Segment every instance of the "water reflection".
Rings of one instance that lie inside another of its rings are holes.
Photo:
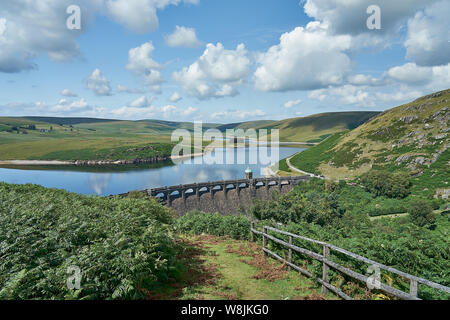
[[[94,190],[97,195],[101,195],[107,189],[110,184],[111,179],[111,175],[109,172],[108,174],[104,174],[100,175],[96,174],[88,174],[87,185],[88,186]]]
[[[48,187],[63,189],[83,194],[91,194],[104,195],[124,193],[133,190],[140,190],[164,186],[210,181],[238,179],[243,177],[245,169],[249,166],[257,177],[262,176],[261,169],[267,166],[267,164],[258,162],[254,164],[248,163],[253,153],[258,152],[257,148],[242,148],[238,149],[228,149],[222,153],[225,162],[226,157],[231,155],[237,160],[239,156],[245,156],[246,161],[242,164],[205,164],[203,159],[197,159],[201,164],[192,164],[191,160],[187,159],[177,166],[170,163],[162,163],[154,165],[135,166],[95,167],[52,167],[0,168],[0,181],[19,184],[28,183],[38,184]],[[304,149],[297,148],[279,147],[279,158],[285,158]],[[215,157],[213,153],[203,157]]]

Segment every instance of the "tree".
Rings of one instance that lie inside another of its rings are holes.
[[[366,188],[370,192],[376,196],[385,196],[391,198],[405,198],[410,192],[411,183],[409,174],[405,172],[401,172],[391,173],[386,171],[378,170],[372,170],[365,174],[361,177],[361,181]]]
[[[414,199],[410,204],[408,210],[409,216],[411,221],[415,224],[421,227],[434,225],[435,221],[435,218],[433,214],[433,210],[432,207],[428,201],[421,199]]]

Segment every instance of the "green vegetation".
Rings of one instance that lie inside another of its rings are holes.
[[[321,162],[327,162],[333,157],[333,153],[329,151],[336,145],[339,140],[346,132],[339,132],[341,133],[336,133],[331,136],[326,140],[314,147],[308,149],[294,156],[290,161],[292,165],[301,170],[312,173],[320,174],[318,167]]]
[[[248,240],[249,238],[250,222],[244,216],[225,216],[217,214],[208,214],[197,212],[192,212],[176,220],[176,228],[179,233],[200,235],[204,233],[217,236],[230,236],[235,239],[242,240]]]
[[[325,297],[320,295],[320,290],[311,279],[299,276],[297,272],[287,270],[278,262],[264,257],[259,244],[235,240],[228,237],[219,237],[209,235],[181,236],[184,249],[183,253],[179,255],[180,260],[186,267],[179,281],[175,284],[160,288],[159,292],[151,293],[149,297],[156,299],[206,300],[263,300],[308,299],[337,299],[331,294]]]
[[[30,159],[39,160],[39,159],[52,160],[107,160],[111,161],[118,160],[124,160],[145,159],[157,157],[169,157],[174,145],[167,143],[155,143],[150,145],[130,146],[96,150],[94,149],[85,149],[61,151],[52,152],[39,157],[30,157]]]
[[[50,160],[54,159],[69,160],[104,160],[97,157],[107,155],[111,152],[115,153],[120,152],[122,148],[127,148],[158,144],[171,144],[171,133],[177,129],[193,130],[193,123],[183,122],[173,122],[157,120],[126,121],[85,118],[24,117],[22,118],[0,117],[0,160]],[[268,120],[229,124],[224,125],[211,123],[203,124],[203,129],[217,128],[225,133],[227,129],[280,129],[280,140],[284,142],[294,141],[298,142],[315,141],[320,141],[332,134],[365,122],[377,112],[346,112],[344,113],[330,113],[280,121],[272,121]],[[129,155],[124,160],[130,159],[134,155]]]
[[[410,176],[407,172],[400,172],[390,173],[386,171],[376,170],[372,170],[367,173],[361,176],[361,181],[364,186],[372,193],[376,196],[385,196],[391,198],[404,198],[410,194],[410,186],[411,188]]]
[[[450,91],[448,89],[418,99],[410,103],[386,111],[345,134],[336,134],[319,144],[297,155],[291,159],[291,164],[304,171],[323,175],[328,178],[336,180],[355,180],[373,169],[386,172],[396,176],[388,177],[387,173],[379,179],[382,185],[382,180],[401,179],[406,183],[406,176],[410,174],[412,185],[409,192],[399,181],[398,190],[392,190],[387,192],[396,194],[388,197],[405,197],[410,193],[416,196],[423,196],[430,199],[444,190],[448,189],[448,174],[450,166],[450,156],[448,148],[449,139]],[[386,190],[379,189],[378,194],[386,194]],[[403,176],[397,172],[403,172]]]
[[[145,291],[178,276],[181,267],[176,258],[177,247],[173,232],[171,212],[155,201],[131,199],[113,199],[94,197],[87,197],[62,191],[31,185],[11,185],[0,183],[0,274],[0,299],[116,299],[141,298],[145,296]],[[75,265],[81,269],[83,285],[80,290],[72,291],[66,286],[68,267]]]
[[[393,219],[368,220],[367,214],[373,204],[395,201],[399,204],[406,200],[391,199],[383,197],[377,197],[361,188],[348,185],[344,183],[335,184],[312,178],[311,182],[299,184],[292,193],[281,195],[272,201],[258,203],[250,209],[250,215],[258,220],[256,227],[260,229],[263,224],[280,228],[279,223],[285,225],[284,229],[296,234],[327,242],[411,274],[422,277],[448,286],[450,282],[450,272],[448,268],[449,250],[448,230],[449,221],[447,216],[433,214],[436,220],[436,228],[421,227],[411,222],[409,216]],[[202,215],[198,213],[181,218],[177,221],[183,226],[183,232],[195,234],[228,234],[236,239],[249,239],[248,224],[243,217],[235,217],[238,227],[234,226],[226,216],[206,214]],[[363,288],[334,273],[332,282],[341,284],[346,291],[356,294],[363,298],[369,298]],[[336,255],[333,260],[365,274],[367,266],[356,262],[346,256]],[[419,296],[426,299],[445,299],[449,297],[435,290],[420,286]],[[298,265],[307,265],[308,270],[320,277],[321,271],[321,264],[310,260],[296,257]],[[400,289],[408,291],[409,284],[391,274],[385,273],[384,280]],[[319,252],[323,248],[296,240],[300,246]],[[269,249],[277,251],[282,256],[286,254],[286,249],[271,242]],[[419,206],[412,201],[414,208],[419,210],[432,203],[422,199]],[[316,202],[316,206],[308,205]],[[310,201],[304,201],[310,197]]]
[[[434,224],[436,219],[433,213],[433,209],[429,202],[422,199],[414,199],[410,204],[408,211],[410,218],[412,222],[420,227],[429,226]]]

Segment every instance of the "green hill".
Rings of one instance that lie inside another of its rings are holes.
[[[218,127],[219,130],[234,129],[242,129],[246,130],[250,128],[259,129],[280,129],[280,141],[285,142],[319,142],[337,132],[341,132],[349,129],[353,129],[367,121],[380,113],[376,111],[357,111],[355,112],[338,112],[317,114],[305,117],[292,118],[278,121],[265,120],[245,122],[223,125]]]
[[[422,187],[422,191],[429,193],[434,192],[438,189],[448,188],[449,156],[449,139],[448,135],[450,116],[450,90],[445,90],[418,99],[410,103],[386,111],[355,129],[340,136],[335,136],[327,143],[326,150],[320,145],[310,149],[296,156],[291,160],[291,164],[304,171],[319,173],[334,179],[352,179],[368,171],[372,168],[392,171],[403,170],[409,172],[415,177],[417,188]]]
[[[62,160],[66,160],[75,154],[101,154],[119,148],[140,146],[158,143],[170,143],[172,132],[177,129],[193,130],[194,124],[190,122],[178,122],[159,120],[147,120],[133,121],[87,118],[35,117],[0,117],[0,160],[29,160],[33,159],[46,160],[55,160],[55,155]],[[353,128],[374,116],[378,112],[341,112],[339,113],[327,113],[300,118],[296,118],[278,121],[264,120],[227,124],[203,123],[203,130],[215,128],[225,133],[226,129],[280,129],[280,142],[319,142],[332,134]]]
[[[280,129],[280,140],[283,141],[319,142],[331,135],[335,133],[355,128],[364,123],[373,117],[379,114],[379,112],[373,111],[366,112],[364,111],[358,111],[354,112],[338,112],[317,114],[306,117],[295,118],[278,121],[272,124],[267,128],[272,129]]]

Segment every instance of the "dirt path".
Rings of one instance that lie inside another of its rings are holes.
[[[157,294],[148,292],[149,299],[153,299],[234,300],[279,300],[302,299],[314,300],[325,299],[320,293],[320,287],[313,281],[293,271],[287,271],[285,266],[272,259],[264,257],[258,244],[245,241],[238,241],[227,238],[204,235],[183,238],[180,243],[184,248],[178,257],[186,267],[186,272],[171,287]],[[325,298],[329,299],[336,299],[332,295]]]

